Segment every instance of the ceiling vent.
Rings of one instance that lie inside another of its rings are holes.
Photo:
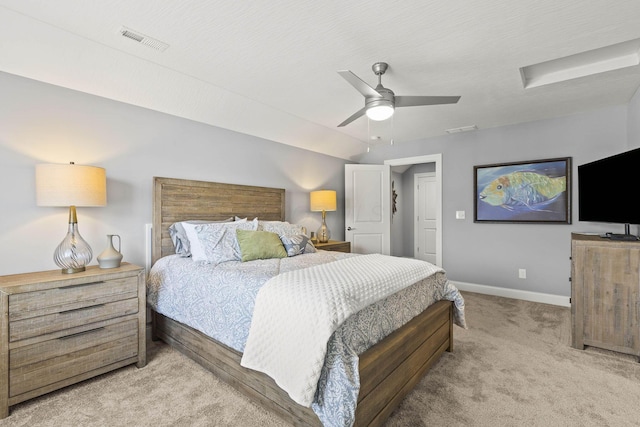
[[[478,129],[479,128],[475,125],[471,125],[467,126],[459,127],[455,128],[447,129],[444,131],[450,134],[473,131]]]
[[[141,33],[128,28],[123,26],[119,31],[122,36],[141,44],[151,48],[162,52],[166,50],[169,46],[168,44],[161,41],[145,35]]]

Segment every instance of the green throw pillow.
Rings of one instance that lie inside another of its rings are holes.
[[[278,234],[272,232],[244,230],[238,229],[236,231],[238,244],[240,248],[243,262],[259,259],[282,258],[287,257],[287,253]]]

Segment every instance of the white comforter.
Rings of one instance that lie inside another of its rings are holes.
[[[349,258],[281,274],[269,280],[258,293],[248,338],[241,364],[246,367],[266,373],[299,404],[309,407],[312,403],[327,350],[327,341],[344,320],[361,309],[442,270],[438,267],[423,261],[373,254]]]

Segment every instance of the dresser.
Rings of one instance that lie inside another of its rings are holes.
[[[145,276],[143,268],[124,262],[120,268],[102,269],[96,266],[88,267],[86,271],[73,274],[63,274],[58,270],[4,276],[0,276],[0,304],[2,308],[0,320],[0,419],[9,415],[9,407],[26,400],[133,363],[140,367],[146,365],[145,320]]]
[[[340,241],[330,240],[325,243],[315,243],[314,246],[318,249],[330,251],[334,251],[350,253],[351,251],[351,247],[350,242],[346,241]]]
[[[571,274],[572,288],[571,297],[572,343],[573,348],[583,349],[587,345],[624,353],[640,356],[640,241],[614,241],[594,235],[585,235],[573,233],[571,242]]]

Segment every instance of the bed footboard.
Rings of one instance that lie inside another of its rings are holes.
[[[453,340],[453,308],[451,301],[439,301],[360,356],[359,366],[361,387],[356,414],[356,426],[377,426],[382,424],[431,367],[436,363],[443,352],[452,350]],[[266,375],[240,366],[241,354],[194,329],[152,311],[153,319],[153,334],[214,373],[221,379],[269,410],[296,426],[321,426],[320,421],[312,410],[297,404]]]
[[[444,351],[452,351],[453,339],[453,304],[449,301],[440,301],[431,306],[424,312],[359,356],[360,388],[356,416],[355,426],[377,426],[382,425],[404,398],[439,359]]]
[[[215,374],[222,380],[267,409],[276,413],[282,418],[296,426],[321,426],[320,421],[312,410],[297,404],[281,389],[277,385],[274,380],[262,373],[245,368],[240,365],[241,353],[214,340],[200,332],[153,311],[153,321],[154,335],[197,362]]]

